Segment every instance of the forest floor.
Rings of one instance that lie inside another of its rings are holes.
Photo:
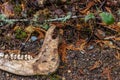
[[[36,56],[39,52],[39,48],[41,48],[42,42],[43,44],[45,34],[48,28],[49,28],[49,24],[53,24],[56,25],[60,32],[60,36],[61,38],[59,46],[59,52],[60,58],[61,60],[60,65],[55,73],[45,76],[38,76],[40,75],[32,76],[22,76],[16,75],[0,70],[0,80],[120,80],[120,1],[118,0],[49,0],[45,1],[35,0],[7,0],[5,1],[1,0],[0,3],[0,9],[1,13],[6,15],[5,19],[18,20],[20,21],[12,21],[14,22],[6,21],[5,23],[4,19],[0,23],[0,50],[14,50],[17,54],[18,50],[21,50],[21,54],[26,54],[24,53],[30,52],[29,54],[33,56]],[[104,20],[109,19],[109,16],[114,16],[113,17],[114,21],[108,20],[108,22],[105,21],[101,19],[100,13],[104,12],[109,13],[109,15],[106,19]],[[27,19],[30,21],[21,21],[19,20],[24,20],[22,19]],[[37,21],[32,21],[32,19],[37,19]],[[3,15],[1,16],[0,14],[0,19],[2,19]],[[33,29],[34,26],[35,30],[32,31],[31,28]],[[62,21],[58,19],[63,18]],[[83,19],[87,19],[86,21]],[[93,15],[88,15],[91,14]]]

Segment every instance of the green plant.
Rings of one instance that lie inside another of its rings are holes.
[[[105,24],[109,25],[113,24],[115,20],[114,19],[113,15],[111,13],[105,12],[101,12],[99,15],[102,20],[102,22],[106,23]],[[85,19],[85,23],[86,22],[91,19],[95,19],[96,18],[93,13],[88,13],[90,14],[86,15],[84,19]]]
[[[22,10],[21,5],[16,5],[14,8],[15,13],[19,14]]]
[[[49,76],[50,80],[61,80],[59,75],[54,74]]]
[[[4,14],[0,14],[0,20],[4,22],[5,23],[9,24],[13,24],[13,21],[7,19],[7,16]],[[1,27],[3,24],[4,23],[1,23]]]
[[[91,19],[95,19],[95,17],[93,13],[89,13],[89,14],[85,16],[85,22],[86,22]]]
[[[103,12],[99,14],[103,22],[107,24],[108,25],[113,24],[115,20],[114,19],[113,15],[107,12]]]
[[[50,26],[46,23],[45,22],[42,26],[42,28],[45,28],[43,29],[48,30]]]
[[[21,29],[17,29],[15,32],[15,38],[19,39],[23,39],[23,38],[27,37],[27,33]]]
[[[64,17],[62,21],[64,22],[71,18],[72,14],[71,12],[68,12],[66,16]]]

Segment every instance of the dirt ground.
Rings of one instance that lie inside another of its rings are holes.
[[[34,22],[31,24],[45,24],[44,20],[53,19],[55,19],[55,16],[60,17],[65,16],[68,12],[72,12],[72,16],[79,16],[80,14],[80,18],[84,18],[87,13],[91,13],[89,12],[95,13],[96,19],[97,20],[91,20],[86,23],[81,19],[77,18],[73,18],[64,22],[58,21],[51,22],[51,23],[56,25],[58,30],[60,31],[60,36],[61,38],[59,46],[59,52],[60,58],[61,60],[60,65],[55,73],[45,76],[36,75],[34,76],[21,76],[13,74],[0,70],[0,80],[120,80],[120,29],[120,25],[117,25],[118,23],[120,24],[120,15],[119,11],[120,5],[120,1],[118,0],[112,0],[114,1],[108,0],[59,0],[49,0],[45,2],[42,4],[39,3],[39,0],[32,0],[28,1],[23,0],[23,1],[16,0],[5,1],[1,0],[0,4],[2,7],[4,3],[9,2],[13,5],[15,2],[19,5],[23,4],[24,7],[19,7],[19,6],[12,8],[14,9],[8,9],[10,10],[9,14],[4,10],[0,12],[5,14],[14,19],[29,18],[31,19],[33,16],[33,14],[39,14],[39,23],[34,23]],[[20,22],[18,21],[11,25],[7,25],[6,23],[2,22],[4,25],[0,27],[0,50],[11,49],[19,49],[22,51],[21,54],[25,54],[27,52],[31,52],[31,56],[36,56],[39,52],[39,48],[41,48],[41,46],[44,40],[44,32],[37,29],[37,31],[33,32],[31,36],[37,36],[37,40],[31,41],[32,39],[31,37],[26,43],[25,40],[28,39],[24,36],[15,36],[17,35],[16,26],[21,26],[17,29],[21,29],[21,33],[23,28],[23,31],[26,27],[30,25],[29,22]],[[99,18],[96,7],[100,10],[103,11],[108,12],[114,15],[115,21],[113,25],[108,25],[102,24],[100,19]],[[13,15],[14,13],[14,16],[10,14],[12,14],[12,10],[14,10]],[[24,41],[26,45],[21,45]],[[47,31],[46,26],[45,28],[41,28],[43,29]],[[38,32],[42,32],[39,34],[43,36],[39,36]],[[24,15],[26,12],[27,16]],[[2,10],[1,6],[0,9]],[[22,3],[25,2],[24,4]]]

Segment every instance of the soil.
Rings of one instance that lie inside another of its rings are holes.
[[[52,74],[44,76],[37,75],[33,76],[21,76],[13,74],[0,70],[0,80],[120,80],[120,38],[119,34],[120,32],[120,28],[112,27],[105,27],[109,25],[103,25],[99,24],[101,20],[99,20],[99,18],[95,21],[91,20],[87,23],[84,23],[82,19],[74,18],[76,19],[71,19],[65,22],[61,22],[57,21],[53,22],[53,24],[56,24],[58,30],[62,30],[60,34],[61,38],[60,47],[63,43],[67,44],[67,46],[71,45],[75,45],[75,47],[78,45],[82,45],[82,41],[84,42],[85,40],[86,44],[85,46],[84,44],[83,50],[79,50],[67,48],[66,50],[67,54],[62,53],[64,54],[59,53],[60,55],[61,60],[60,65],[56,72]],[[43,14],[39,13],[40,24],[44,24],[44,20],[54,18],[56,14],[59,18],[60,17],[67,14],[67,12],[72,12],[72,16],[81,15],[82,15],[83,18],[86,14],[82,12],[80,12],[86,9],[88,4],[92,4],[89,2],[93,2],[96,1],[96,2],[92,7],[87,10],[89,13],[89,11],[94,13],[97,11],[95,7],[98,7],[101,11],[105,11],[110,12],[114,15],[115,19],[115,23],[118,23],[119,21],[120,16],[117,11],[119,10],[120,6],[120,1],[118,0],[110,1],[112,0],[93,0],[95,1],[89,0],[80,0],[82,1],[76,0],[61,0],[60,2],[52,0],[48,0],[48,2],[44,2],[44,4],[39,4],[35,1],[39,1],[40,0],[31,0],[31,2],[29,1],[25,1],[25,5],[28,7],[24,8],[30,12],[27,13],[27,17],[31,18],[33,14],[37,14],[36,12],[40,10]],[[22,38],[16,38],[16,33],[18,33],[14,30],[17,24],[21,27],[19,28],[24,30],[29,24],[30,26],[29,22],[22,22],[24,23],[18,22],[13,23],[15,24],[10,25],[4,24],[4,26],[0,26],[0,50],[21,50],[21,54],[25,54],[26,52],[34,57],[38,54],[44,39],[39,36],[39,32],[35,31],[32,35],[38,37],[36,41],[32,41],[30,37],[26,42],[27,37]],[[11,18],[27,18],[21,14],[17,13],[15,13],[15,15]],[[113,36],[116,38],[114,39],[109,38],[110,43],[105,42],[106,40],[102,40],[106,37],[110,37],[108,36]],[[16,3],[21,4],[22,2],[11,0],[11,4]],[[1,0],[1,5],[5,3],[3,0]],[[65,54],[65,61],[62,59]],[[44,32],[42,32],[42,35],[44,35]],[[47,11],[44,13],[44,9],[45,10]],[[112,43],[112,47],[111,44],[109,44]],[[32,1],[34,2],[33,4]]]

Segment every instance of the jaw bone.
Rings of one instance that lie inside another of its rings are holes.
[[[29,60],[14,60],[2,57],[4,58],[1,58],[0,56],[0,69],[14,74],[27,76],[34,75],[46,75],[53,72],[57,69],[59,65],[59,61],[58,48],[59,39],[58,35],[54,40],[52,37],[53,31],[54,33],[55,25],[52,25],[46,33],[46,34],[41,50],[37,56],[33,59]]]

